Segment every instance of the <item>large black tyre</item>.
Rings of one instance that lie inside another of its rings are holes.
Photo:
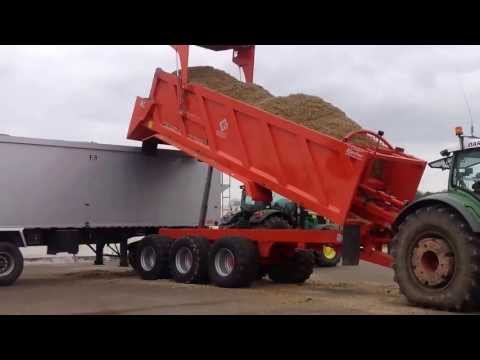
[[[209,259],[209,274],[211,282],[217,286],[225,288],[236,288],[249,287],[256,279],[259,272],[259,254],[256,244],[247,239],[239,237],[228,237],[216,241],[211,248]]]
[[[467,224],[455,211],[443,206],[431,206],[417,210],[414,214],[409,215],[399,227],[398,232],[392,241],[391,253],[394,259],[394,266],[395,280],[398,284],[401,292],[411,304],[441,310],[460,311],[467,310],[479,304],[480,296],[480,242],[478,237],[472,232]]]
[[[282,217],[277,215],[273,215],[264,220],[264,221],[256,226],[256,228],[275,229],[290,229],[291,227],[287,220],[286,219]]]
[[[8,286],[12,285],[16,281],[23,271],[24,265],[24,261],[23,256],[17,246],[11,243],[7,242],[0,242],[0,286]]]
[[[148,280],[167,279],[171,277],[169,269],[169,251],[173,241],[171,238],[155,235],[151,235],[146,237],[138,243],[136,254],[136,258],[133,262],[137,268],[137,272],[143,280]]]
[[[264,220],[264,221],[256,226],[256,228],[273,229],[289,229],[292,227],[286,219],[282,217],[277,215],[273,215]],[[260,280],[267,276],[271,266],[261,265],[257,274],[256,280]]]
[[[210,245],[207,239],[200,237],[190,237],[189,236],[176,240],[173,244],[170,250],[169,261],[169,267],[173,280],[180,283],[205,283],[208,281],[209,251]]]
[[[233,216],[233,217],[229,219],[227,224],[223,223],[222,221],[219,227],[223,229],[230,229],[249,228],[250,224],[243,214],[244,213],[238,213]]]
[[[321,251],[317,251],[315,252],[316,258],[316,265],[319,267],[336,267],[339,263],[341,259],[341,254],[333,248],[326,246],[325,245]]]
[[[300,251],[296,251],[293,256],[286,259],[281,263],[272,265],[271,264],[268,276],[273,282],[287,284],[300,284],[309,279],[314,270],[315,264],[315,258],[312,251]]]

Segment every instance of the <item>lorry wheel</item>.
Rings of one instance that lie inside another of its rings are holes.
[[[210,245],[207,239],[200,237],[190,237],[189,236],[176,240],[173,244],[170,250],[169,261],[170,272],[174,281],[181,283],[204,283],[208,281],[209,251]]]
[[[333,267],[337,266],[341,259],[341,256],[339,252],[335,249],[331,247],[327,246],[323,246],[322,251],[317,251],[316,254],[316,262],[319,267]]]
[[[169,238],[156,235],[151,235],[146,237],[138,243],[138,247],[136,253],[136,258],[134,261],[137,267],[137,271],[142,279],[147,280],[165,279],[170,278],[169,265],[168,267],[169,251],[173,240]]]
[[[211,282],[217,286],[227,288],[233,288],[248,287],[256,280],[259,270],[259,256],[256,244],[244,238],[238,237],[228,237],[216,241],[211,248],[209,259],[209,273]]]
[[[300,284],[308,280],[313,272],[315,264],[315,258],[312,251],[296,251],[294,255],[283,262],[279,264],[271,265],[268,276],[273,282],[287,284]]]
[[[394,265],[395,281],[399,284],[400,290],[406,297],[409,302],[416,305],[443,310],[459,311],[468,309],[478,304],[480,297],[480,243],[479,239],[469,228],[463,219],[454,211],[442,206],[432,206],[417,210],[415,214],[409,215],[400,226],[398,232],[392,241],[392,255],[394,259]]]
[[[0,286],[7,286],[11,285],[16,281],[23,271],[24,265],[24,261],[23,256],[17,246],[11,243],[7,242],[0,242]]]

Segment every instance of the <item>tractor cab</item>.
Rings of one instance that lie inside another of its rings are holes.
[[[240,186],[241,192],[241,197],[240,208],[238,212],[232,213],[227,215],[222,218],[221,227],[235,227],[246,228],[262,226],[264,222],[273,217],[281,218],[283,222],[282,228],[287,227],[309,229],[320,229],[331,226],[326,219],[310,211],[308,211],[286,198],[276,193],[272,193],[272,202],[254,201],[247,193],[245,186]]]
[[[242,189],[241,196],[241,200],[240,207],[241,211],[247,212],[250,213],[254,213],[258,211],[264,210],[270,207],[270,204],[266,202],[260,201],[254,201],[247,193],[244,186],[240,186],[241,191]]]
[[[241,199],[239,212],[229,214],[223,217],[221,223],[221,227],[232,228],[241,228],[270,227],[269,221],[273,218],[280,219],[279,221],[275,221],[275,227],[284,228],[295,227],[295,218],[297,210],[297,205],[285,199],[284,203],[278,199],[271,202],[254,201],[248,194],[244,185],[240,186],[241,192]],[[273,198],[278,198],[278,194],[273,194]]]
[[[429,167],[444,170],[450,171],[449,182],[449,190],[465,192],[476,196],[480,196],[480,138],[473,136],[465,136],[461,127],[457,127],[455,132],[459,139],[459,145],[452,149],[446,149],[441,152],[443,158],[429,163]]]
[[[473,193],[477,196],[480,195],[480,147],[475,149],[465,150],[457,153],[454,157],[454,161],[452,164],[452,169],[450,179],[450,186],[455,189],[459,189],[468,192]]]

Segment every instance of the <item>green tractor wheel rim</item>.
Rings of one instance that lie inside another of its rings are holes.
[[[336,257],[337,253],[335,249],[331,247],[327,246],[324,246],[322,252],[324,257],[329,260],[333,260]]]

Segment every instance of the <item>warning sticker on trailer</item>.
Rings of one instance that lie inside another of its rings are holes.
[[[363,160],[364,158],[363,154],[360,153],[352,148],[349,147],[346,152],[346,155],[357,160]]]

